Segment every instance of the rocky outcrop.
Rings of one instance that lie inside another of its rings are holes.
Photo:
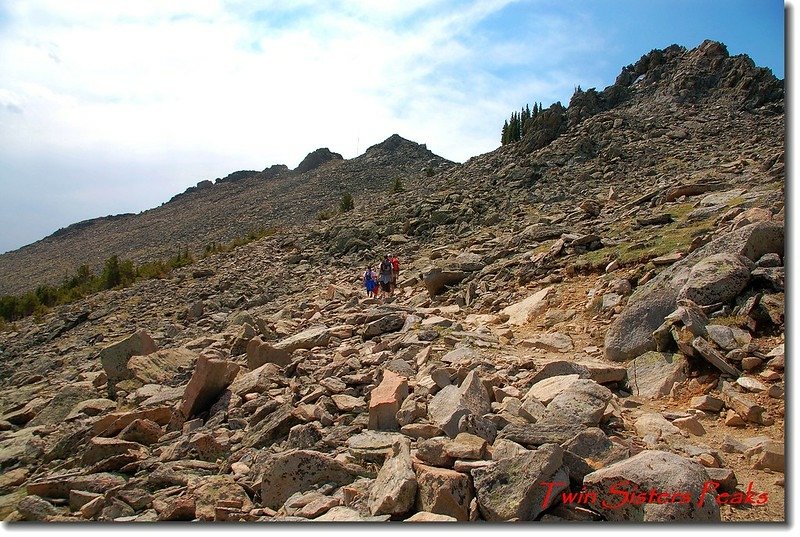
[[[320,148],[308,154],[293,171],[296,173],[304,173],[315,169],[331,161],[338,160],[342,160],[342,155],[337,153],[332,152],[327,148]]]

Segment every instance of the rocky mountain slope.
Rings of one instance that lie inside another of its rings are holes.
[[[298,219],[265,238],[176,271],[169,277],[99,294],[0,331],[0,513],[9,520],[180,520],[303,521],[387,520],[694,521],[784,520],[784,124],[782,83],[744,57],[729,57],[722,45],[708,41],[692,51],[676,47],[652,52],[622,73],[610,89],[577,93],[567,108],[551,106],[524,140],[427,176],[417,169],[404,179],[406,190],[385,199],[353,190],[355,210],[324,221]],[[374,169],[391,170],[401,141],[394,137],[354,162],[320,154],[328,162],[301,177],[332,187],[344,168],[370,181]],[[389,299],[367,299],[361,287],[360,273],[390,250],[402,260],[397,293]],[[259,181],[251,176],[210,188],[230,188]],[[207,195],[200,188],[173,201]],[[273,181],[292,181],[282,169]],[[303,210],[286,204],[284,214]],[[632,488],[613,488],[624,479]]]
[[[65,274],[73,274],[79,265],[88,264],[96,273],[105,260],[113,255],[139,262],[168,258],[187,248],[195,254],[202,253],[207,245],[224,243],[258,230],[277,228],[315,220],[320,212],[337,207],[342,194],[348,191],[356,196],[386,192],[397,177],[406,182],[407,178],[449,168],[453,163],[435,155],[424,146],[393,135],[382,143],[374,145],[357,158],[346,160],[326,148],[313,151],[293,171],[282,165],[270,166],[262,172],[236,172],[214,182],[204,180],[159,207],[139,213],[99,218],[74,224],[21,249],[0,255],[0,294],[19,294],[34,289],[41,284],[59,285]]]

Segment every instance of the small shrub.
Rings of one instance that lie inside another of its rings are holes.
[[[350,211],[354,209],[354,201],[352,196],[349,192],[345,192],[342,196],[339,205],[339,212],[344,213]]]
[[[402,192],[405,190],[403,186],[400,178],[398,177],[399,178],[395,178],[394,182],[390,191],[391,194],[394,194]]]

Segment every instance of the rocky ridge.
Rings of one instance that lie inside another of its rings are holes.
[[[425,177],[410,176],[404,192],[368,203],[355,194],[356,210],[327,221],[310,221],[177,271],[169,279],[146,281],[54,310],[38,324],[29,318],[0,334],[0,468],[0,512],[10,520],[449,521],[455,520],[628,521],[782,520],[784,455],[784,223],[784,115],[775,84],[744,59],[721,56],[718,44],[707,42],[690,52],[676,47],[646,56],[632,69],[630,91],[612,106],[588,113],[539,149],[526,140]],[[387,302],[363,297],[359,272],[390,248],[402,262],[398,294]],[[611,510],[592,497],[619,503],[609,488],[624,478],[639,490],[688,495],[668,502],[627,502]],[[321,180],[350,161],[331,161],[311,173]],[[697,76],[699,64],[706,74],[688,99],[683,81]],[[729,84],[732,63],[750,83]],[[383,162],[388,146],[358,157]]]
[[[21,249],[0,255],[0,294],[19,294],[34,289],[41,284],[59,285],[65,274],[73,274],[79,265],[86,264],[98,273],[105,260],[114,255],[140,263],[170,257],[185,249],[201,255],[208,245],[225,243],[262,229],[274,230],[316,220],[320,213],[337,207],[344,191],[356,197],[375,197],[388,191],[397,177],[411,187],[422,183],[427,174],[450,167],[453,163],[432,153],[424,146],[394,135],[354,159],[346,160],[325,148],[310,153],[296,169],[290,170],[284,165],[273,165],[260,172],[236,172],[214,182],[205,179],[159,207],[139,213],[98,218],[72,225]]]

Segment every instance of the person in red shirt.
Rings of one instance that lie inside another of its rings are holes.
[[[400,268],[399,261],[396,254],[392,254],[390,261],[392,266],[392,275],[391,294],[393,294],[395,290],[397,283]]]

